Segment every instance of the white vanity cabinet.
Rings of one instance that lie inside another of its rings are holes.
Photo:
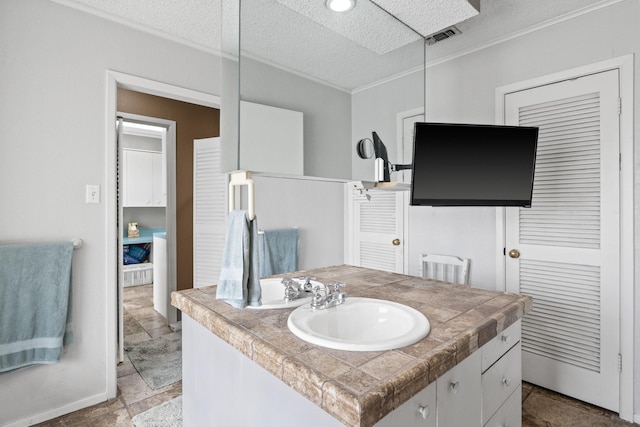
[[[122,176],[123,180],[123,207],[166,207],[166,186],[164,177],[163,156],[161,152],[148,151],[128,149],[123,149],[123,172]]]
[[[518,321],[440,377],[433,383],[378,422],[374,427],[457,427],[461,426],[470,427],[521,427],[521,413],[522,379],[520,334],[521,322]]]
[[[216,425],[233,426],[249,426],[276,425],[280,427],[337,427],[343,424],[269,372],[251,360],[183,312],[183,416],[185,427],[211,425],[211,420],[216,420]],[[518,321],[458,364],[400,406],[375,423],[374,427],[517,427],[521,426],[521,367],[520,322]]]
[[[522,361],[520,337],[521,333],[521,321],[518,321],[502,332],[481,348],[482,360],[482,426],[503,426],[516,427],[521,426]]]

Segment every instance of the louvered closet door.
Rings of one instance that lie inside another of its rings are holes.
[[[512,248],[520,252],[519,258],[506,256],[507,290],[532,296],[534,300],[533,311],[523,319],[522,329],[523,371],[524,380],[615,411],[619,408],[619,379],[618,364],[619,342],[619,144],[618,71],[609,71],[506,95],[505,101],[506,123],[540,127],[532,208],[507,208],[506,233],[507,255]]]
[[[382,191],[369,191],[370,201],[363,201],[359,196],[359,192],[354,191],[354,250],[357,265],[365,267],[399,273],[403,273],[403,199],[402,192]]]
[[[225,224],[227,213],[227,176],[220,173],[221,152],[220,147],[220,137],[194,140],[194,219],[193,223],[194,231],[194,287],[210,286],[218,283],[225,237]]]

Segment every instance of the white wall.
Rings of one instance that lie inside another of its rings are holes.
[[[376,132],[387,148],[389,159],[393,164],[401,162],[397,155],[396,132],[397,125],[396,118],[398,113],[424,107],[424,71],[419,71],[387,83],[354,93],[352,97],[352,130],[351,149],[350,153],[352,157],[352,179],[357,180],[366,180],[370,181],[374,179],[374,159],[362,160],[356,154],[356,143],[363,138],[372,138],[372,130]],[[392,173],[391,180],[396,179],[396,174]]]
[[[427,67],[427,121],[495,123],[495,88],[502,86],[626,55],[640,51],[640,27],[636,24],[640,12],[640,1],[626,0],[612,5],[501,43]],[[443,208],[411,207],[409,214],[410,240],[410,274],[417,274],[419,254],[423,252],[450,253],[471,258],[470,282],[475,286],[491,289],[495,287],[495,258],[502,255],[496,251],[496,211],[492,208]],[[640,167],[640,142],[635,137],[635,222],[640,218]],[[640,97],[640,68],[636,54],[635,61],[635,92],[622,95],[634,97],[635,111],[634,124],[636,136],[640,130],[638,101]],[[635,366],[640,366],[640,315],[636,315]],[[635,413],[640,415],[640,369],[635,370]],[[640,230],[635,230],[635,272],[640,274],[640,255],[637,250],[640,239]],[[370,99],[382,98],[387,88],[374,88],[369,95]],[[364,103],[357,105],[365,111],[354,111],[353,118],[361,119],[369,114]],[[635,312],[640,314],[640,292],[636,292]],[[354,157],[354,177],[359,169],[357,163],[362,161]]]
[[[241,100],[303,112],[304,140],[304,176],[346,179],[351,178],[351,153],[350,149],[351,111],[351,98],[349,93],[336,89],[248,58],[243,58],[241,69]]]
[[[216,56],[115,24],[46,0],[2,0],[0,4],[0,138],[0,240],[65,240],[77,237],[84,239],[85,245],[74,253],[73,282],[73,307],[75,341],[58,364],[33,367],[0,375],[0,425],[38,421],[106,399],[107,385],[107,351],[114,343],[108,342],[106,303],[108,294],[115,292],[116,283],[105,283],[106,270],[116,265],[106,265],[106,237],[108,228],[104,193],[100,204],[85,204],[85,184],[99,184],[104,192],[106,185],[106,81],[106,70],[110,69],[217,95],[219,65]]]
[[[255,186],[256,212],[259,229],[272,229],[294,227],[300,227],[299,269],[303,270],[327,266],[344,264],[344,182],[324,180],[282,178],[254,175]]]
[[[106,121],[107,69],[215,95],[220,95],[220,59],[213,54],[123,26],[47,0],[1,0],[0,5],[0,155],[0,240],[66,240],[79,236],[86,244],[74,254],[73,281],[73,306],[75,341],[58,364],[33,367],[0,375],[0,425],[26,425],[52,418],[105,400],[108,394],[109,372],[116,368],[107,366],[108,351],[116,348],[107,332],[115,326],[108,325],[107,300],[115,291],[116,283],[106,283],[106,272],[117,267],[106,263],[107,236],[113,225],[108,223],[104,193],[100,204],[85,204],[85,184],[98,184],[105,191],[107,175]],[[298,225],[302,231],[301,267],[307,268],[325,264],[340,264],[343,259],[343,184],[290,180],[273,183],[266,178],[258,180],[258,188],[271,188],[258,194],[257,204],[262,227],[271,228]],[[350,169],[351,158],[336,164],[339,175]]]
[[[640,2],[628,0],[610,6],[508,41],[429,68],[427,75],[427,116],[429,120],[486,123],[494,122],[495,88],[501,86],[626,55],[640,51],[640,28],[637,24],[637,18],[640,14]],[[446,227],[451,231],[450,239],[460,243],[456,252],[472,254],[471,283],[490,289],[496,280],[489,270],[478,276],[479,259],[488,264],[492,261],[489,255],[495,253],[495,213],[494,209],[478,210],[466,209],[460,218],[452,218],[450,209],[432,213],[416,208],[411,210],[410,223],[417,232],[411,235],[427,236],[428,230],[435,231]],[[640,316],[635,315],[635,373],[634,414],[640,414],[640,352]],[[622,93],[623,98],[633,97],[635,108],[634,126],[636,136],[640,127],[638,103],[640,92],[636,83],[635,93]],[[638,140],[635,136],[635,180],[637,184],[640,178]],[[638,274],[639,262],[638,245],[640,237],[636,229],[635,244],[635,267]],[[640,219],[638,189],[636,184],[635,223]],[[639,82],[640,70],[637,54],[635,60],[635,80]],[[640,312],[640,292],[636,292],[635,313]],[[430,244],[424,248],[439,250],[443,244]],[[410,261],[414,262],[415,252]]]

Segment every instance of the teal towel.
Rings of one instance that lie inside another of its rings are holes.
[[[299,232],[298,228],[289,228],[285,229],[265,230],[260,237],[260,255],[261,277],[266,277],[272,275],[298,271],[298,258]]]
[[[258,233],[257,218],[249,221],[247,211],[230,211],[227,223],[227,229],[220,276],[215,298],[224,300],[229,304],[238,308],[243,308],[247,306],[261,306],[261,289],[259,279]]]
[[[47,364],[59,361],[63,347],[73,341],[71,326],[71,269],[73,246],[71,242],[26,244],[0,245],[0,373],[34,364]]]

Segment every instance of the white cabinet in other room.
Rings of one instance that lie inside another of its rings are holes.
[[[166,207],[166,185],[164,176],[163,157],[162,152],[123,149],[123,206],[128,207]]]

